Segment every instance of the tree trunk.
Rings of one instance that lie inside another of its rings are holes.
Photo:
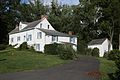
[[[110,36],[110,40],[108,46],[108,54],[110,52],[112,45],[113,38],[114,32],[114,30],[113,30],[111,35]]]
[[[120,33],[119,35],[119,51],[120,49]]]

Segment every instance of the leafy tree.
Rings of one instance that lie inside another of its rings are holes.
[[[40,0],[34,0],[33,2],[29,1],[29,4],[26,4],[24,3],[20,5],[19,9],[21,16],[21,20],[24,21],[30,22],[36,20],[40,19],[42,17],[40,16],[46,14],[46,12],[45,8]]]
[[[20,0],[12,1],[14,0],[1,0],[0,3],[0,24],[1,22],[0,29],[0,33],[1,39],[0,40],[0,44],[6,44],[8,41],[8,32],[12,30],[16,24],[18,19],[18,15],[17,8],[20,2]]]
[[[101,10],[102,16],[99,20],[99,25],[100,23],[102,33],[108,34],[106,35],[109,37],[110,41],[109,46],[109,50],[110,52],[110,48],[111,44],[110,43],[114,43],[113,42],[114,33],[117,33],[114,31],[118,30],[118,27],[120,30],[119,25],[120,27],[119,23],[120,17],[118,16],[120,13],[120,8],[119,10],[120,6],[120,1],[118,0],[98,0],[97,4],[103,9]],[[118,34],[117,35],[118,37]]]
[[[80,4],[75,8],[74,13],[74,17],[75,15],[73,22],[74,20],[74,30],[81,36],[82,34],[82,39],[87,40],[85,41],[89,41],[94,38],[98,37],[98,31],[97,33],[98,28],[96,24],[97,22],[96,23],[98,16],[99,18],[97,11],[98,13],[98,7],[93,4],[91,0],[80,0]]]

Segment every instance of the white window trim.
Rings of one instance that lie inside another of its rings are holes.
[[[37,39],[42,39],[42,32],[37,32]]]
[[[75,37],[70,37],[70,43],[75,43]]]
[[[52,36],[52,40],[53,42],[57,42],[58,40],[58,36]]]

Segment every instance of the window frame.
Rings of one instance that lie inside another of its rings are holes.
[[[14,41],[14,38],[11,38],[11,43],[15,42]]]
[[[75,43],[75,37],[70,37],[70,43]]]
[[[32,41],[32,34],[29,34],[27,37],[27,41]]]
[[[52,36],[52,40],[53,42],[58,41],[58,36]]]
[[[42,32],[37,32],[37,39],[42,39]]]
[[[48,25],[47,27],[49,30],[50,26],[50,25]]]
[[[42,23],[40,23],[40,28],[42,28]]]
[[[17,39],[17,41],[20,41],[20,36],[18,36]]]

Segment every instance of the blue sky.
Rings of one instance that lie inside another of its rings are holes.
[[[79,0],[58,0],[59,3],[72,5],[73,4],[78,4],[79,2]],[[45,4],[50,4],[52,0],[44,0]],[[27,3],[29,0],[23,0],[21,1]]]

